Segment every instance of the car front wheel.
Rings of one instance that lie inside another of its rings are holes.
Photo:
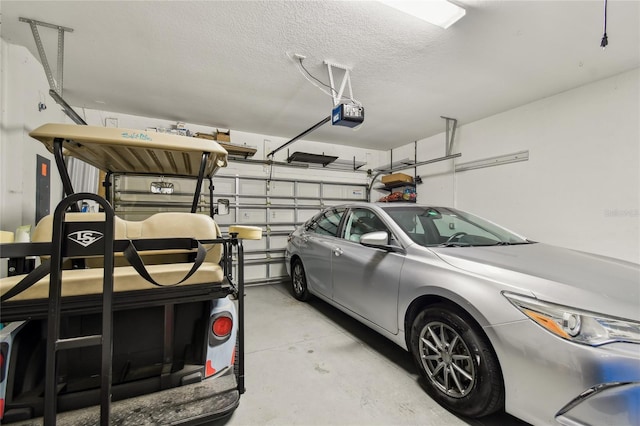
[[[292,268],[292,295],[297,299],[301,301],[307,301],[310,297],[307,286],[307,283],[305,271],[301,261],[298,259],[294,261]]]
[[[435,400],[448,409],[456,413],[471,417],[481,417],[492,413],[504,407],[504,390],[502,376],[497,358],[487,338],[466,314],[446,304],[431,305],[420,313],[416,318],[411,329],[411,351],[421,374],[425,379],[427,393]]]

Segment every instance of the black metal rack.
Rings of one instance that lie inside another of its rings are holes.
[[[113,258],[114,224],[114,211],[105,200],[94,194],[81,193],[71,195],[61,201],[56,208],[54,215],[48,313],[48,327],[46,351],[45,393],[44,402],[44,425],[55,425],[57,410],[57,353],[61,350],[101,345],[101,373],[100,422],[102,426],[108,426],[110,422],[112,367],[112,350],[113,344],[112,325],[113,276],[114,262]],[[102,255],[104,260],[103,273],[102,314],[102,333],[98,335],[89,335],[64,339],[60,338],[62,266],[64,259],[76,256],[81,253],[83,256]],[[87,199],[97,202],[104,210],[106,219],[102,222],[64,222],[66,209],[78,201]],[[100,239],[86,246],[68,244],[67,239],[77,233],[77,240],[83,238],[95,238],[94,235],[102,234]]]

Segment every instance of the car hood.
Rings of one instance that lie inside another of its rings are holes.
[[[521,245],[481,247],[463,247],[435,248],[431,249],[444,261],[455,267],[508,285],[522,288],[524,295],[530,292],[540,299],[577,308],[640,321],[640,265],[615,259],[538,243]]]

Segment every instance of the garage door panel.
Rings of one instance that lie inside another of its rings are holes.
[[[286,247],[287,243],[287,236],[271,236],[270,241],[270,247],[273,249],[283,249]]]
[[[245,251],[260,250],[264,250],[267,248],[266,243],[267,243],[267,239],[263,237],[261,240],[243,240],[243,246],[245,250]]]
[[[283,257],[283,261],[279,263],[274,263],[269,265],[270,269],[270,276],[273,277],[286,277],[287,273]]]
[[[270,216],[270,222],[275,223],[291,223],[295,222],[295,211],[287,209],[271,209]]]
[[[216,215],[214,219],[218,224],[220,226],[226,226],[231,225],[237,223],[236,215],[236,211],[234,209],[230,209],[229,214],[225,215]]]
[[[214,188],[214,193],[219,194],[235,194],[236,192],[235,186],[236,182],[235,183],[235,178],[218,178],[214,177],[213,181],[215,189]]]
[[[249,225],[254,224],[262,224],[266,223],[266,210],[256,209],[243,209],[240,215],[238,222],[240,223]]]
[[[320,183],[315,183],[299,182],[298,185],[298,192],[297,197],[307,197],[320,198],[321,195],[320,190]]]
[[[269,194],[274,197],[285,197],[289,198],[294,197],[295,193],[295,183],[291,182],[271,181],[269,184]]]
[[[266,182],[262,180],[240,180],[240,185],[239,195],[266,195]]]

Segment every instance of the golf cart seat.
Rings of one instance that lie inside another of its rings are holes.
[[[222,244],[202,244],[207,253],[203,262],[185,281],[179,282],[191,271],[196,250],[174,249],[150,250],[138,252],[150,276],[159,284],[167,289],[174,287],[184,287],[196,285],[221,286],[224,279],[223,269],[220,265],[223,249]],[[220,229],[211,217],[199,214],[172,212],[163,212],[154,215],[142,221],[128,221],[114,217],[114,239],[125,240],[173,238],[191,238],[199,240],[213,240],[220,237]],[[62,299],[71,297],[79,298],[102,294],[103,282],[102,256],[85,258],[86,269],[65,269],[62,273]],[[129,264],[122,252],[116,252],[114,260],[114,293],[122,293],[152,291],[161,291],[165,288],[157,286],[141,276],[137,270]],[[27,289],[3,302],[3,319],[13,303],[42,300],[41,306],[45,310],[49,289],[49,276],[47,275]],[[53,218],[50,214],[42,219],[35,228],[32,238],[34,242],[51,242]],[[104,220],[104,213],[67,213],[66,222],[100,222]],[[0,279],[0,296],[6,293],[20,282],[27,275],[18,275]],[[45,261],[49,256],[41,256]],[[172,288],[172,294],[177,289]]]

